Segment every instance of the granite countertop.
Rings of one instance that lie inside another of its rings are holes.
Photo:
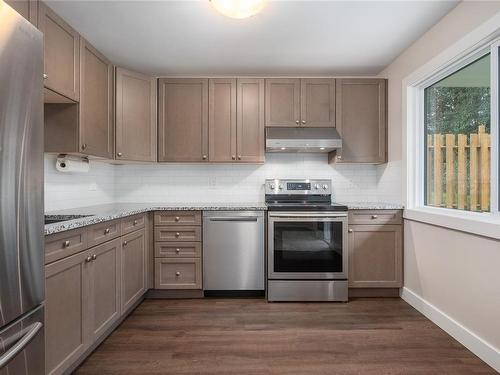
[[[123,203],[107,204],[54,211],[45,213],[46,217],[53,219],[61,218],[65,219],[72,216],[80,216],[74,219],[45,225],[44,232],[47,235],[65,231],[120,218],[132,215],[151,211],[172,210],[224,210],[233,211],[246,210],[253,211],[257,210],[261,211],[267,209],[265,203],[253,203],[235,202],[231,203],[215,202],[207,203]]]
[[[236,211],[245,210],[253,211],[258,210],[267,210],[266,203],[256,203],[234,202],[232,203],[212,202],[206,203],[123,203],[107,204],[55,211],[46,213],[46,217],[53,219],[61,218],[66,219],[72,217],[76,217],[73,219],[45,225],[44,231],[45,235],[53,234],[90,225],[150,211],[173,210],[232,210]],[[402,209],[403,205],[390,203],[376,202],[339,202],[346,205],[350,210],[363,209]]]
[[[363,209],[370,210],[393,210],[404,209],[404,206],[401,204],[382,202],[338,202],[347,206],[349,210],[359,210]]]

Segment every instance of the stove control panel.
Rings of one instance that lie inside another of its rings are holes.
[[[332,194],[331,180],[325,179],[306,179],[302,180],[288,179],[267,179],[265,183],[265,194],[268,195],[278,194],[293,195],[309,195],[314,194],[327,195]]]

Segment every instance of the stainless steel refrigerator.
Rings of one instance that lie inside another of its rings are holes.
[[[18,14],[4,2],[0,0],[0,375],[44,374],[44,306],[43,187],[43,41],[41,32]]]

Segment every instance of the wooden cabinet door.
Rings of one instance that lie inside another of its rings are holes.
[[[368,288],[402,287],[402,225],[350,225],[349,228],[349,287]]]
[[[38,6],[38,0],[4,0],[9,5],[15,10],[22,16],[29,21],[35,26],[37,26]]]
[[[209,161],[214,162],[227,162],[236,160],[236,114],[237,110],[236,99],[236,79],[227,79],[222,78],[218,79],[209,79]]]
[[[145,240],[145,230],[143,229],[131,233],[122,237],[121,272],[121,309],[122,313],[126,312],[135,302],[141,298],[147,289],[146,285],[147,281],[146,268],[147,256]]]
[[[252,79],[238,79],[237,82],[237,146],[237,160],[243,162],[254,162],[259,163],[264,162],[265,158],[264,129],[264,79]]]
[[[265,96],[266,100],[265,109],[265,126],[270,127],[285,127],[300,126],[300,79],[271,78],[273,79],[265,79]]]
[[[118,67],[115,74],[116,80],[116,99],[115,113],[116,129],[116,148],[115,159],[127,161],[156,161],[157,155],[157,141],[156,104],[157,100],[156,95],[156,79],[145,75],[126,70]]]
[[[89,277],[89,289],[88,332],[90,341],[94,342],[120,317],[120,269],[121,243],[120,238],[95,247],[89,250],[92,258]]]
[[[158,127],[158,161],[175,162],[197,162],[208,161],[208,79],[169,79],[159,79],[159,104]]]
[[[80,133],[80,149],[82,153],[94,156],[111,159],[113,158],[114,135],[113,116],[113,68],[111,63],[100,53],[86,41],[81,37],[80,59],[81,58],[80,66],[81,70],[80,79],[81,88],[80,103],[80,117],[79,121]]]
[[[44,33],[44,70],[45,78],[44,83],[45,87],[74,101],[79,101],[80,89],[80,79],[79,34],[60,17],[56,14],[43,2],[39,2],[38,28]]]
[[[349,163],[363,163],[379,164],[387,162],[386,149],[386,130],[387,124],[386,109],[386,79],[338,79],[336,83],[336,127],[342,138],[342,149],[337,152],[335,161]]]
[[[335,79],[301,79],[301,126],[314,127],[335,127]]]
[[[90,253],[86,251],[45,266],[46,299],[45,305],[46,374],[62,374],[83,353],[90,344],[86,334],[87,326],[86,316],[88,309],[88,293],[87,276],[90,263],[85,261]]]

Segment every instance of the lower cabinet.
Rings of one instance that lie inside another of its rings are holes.
[[[117,224],[118,232],[116,237],[73,255],[71,246],[64,247],[69,255],[45,266],[46,282],[45,338],[46,346],[46,373],[51,375],[67,373],[92,345],[103,339],[116,322],[143,296],[147,289],[148,271],[147,261],[148,257],[146,242],[147,237],[143,217],[139,215],[132,220],[141,228],[120,237],[120,229],[130,218],[123,219],[120,227],[120,221],[111,221],[106,224]],[[72,245],[68,236],[75,236],[74,231],[64,234],[63,232],[46,237],[46,252],[52,255],[51,251],[57,244]],[[100,231],[102,224],[76,230],[88,236]],[[45,259],[52,259],[50,255]]]
[[[89,344],[93,343],[102,335],[117,321],[120,316],[120,294],[121,284],[120,280],[121,250],[121,245],[119,240],[114,240],[95,247],[91,251],[91,259],[89,270],[90,276],[89,281],[89,292],[88,296],[89,310],[88,314],[89,322],[88,330],[90,335]]]
[[[402,287],[402,225],[349,225],[349,288],[397,288]]]
[[[201,260],[200,258],[192,259],[186,258],[180,259],[157,258],[155,261],[155,289],[202,289],[202,277]]]
[[[147,274],[146,270],[147,264],[147,249],[145,241],[145,230],[143,229],[122,237],[121,260],[121,310],[125,311],[141,298],[147,289]]]
[[[88,346],[87,326],[88,322],[88,285],[90,262],[86,261],[91,254],[90,250],[80,253],[45,266],[46,281],[45,324],[46,360],[46,374],[61,374],[82,354]]]

